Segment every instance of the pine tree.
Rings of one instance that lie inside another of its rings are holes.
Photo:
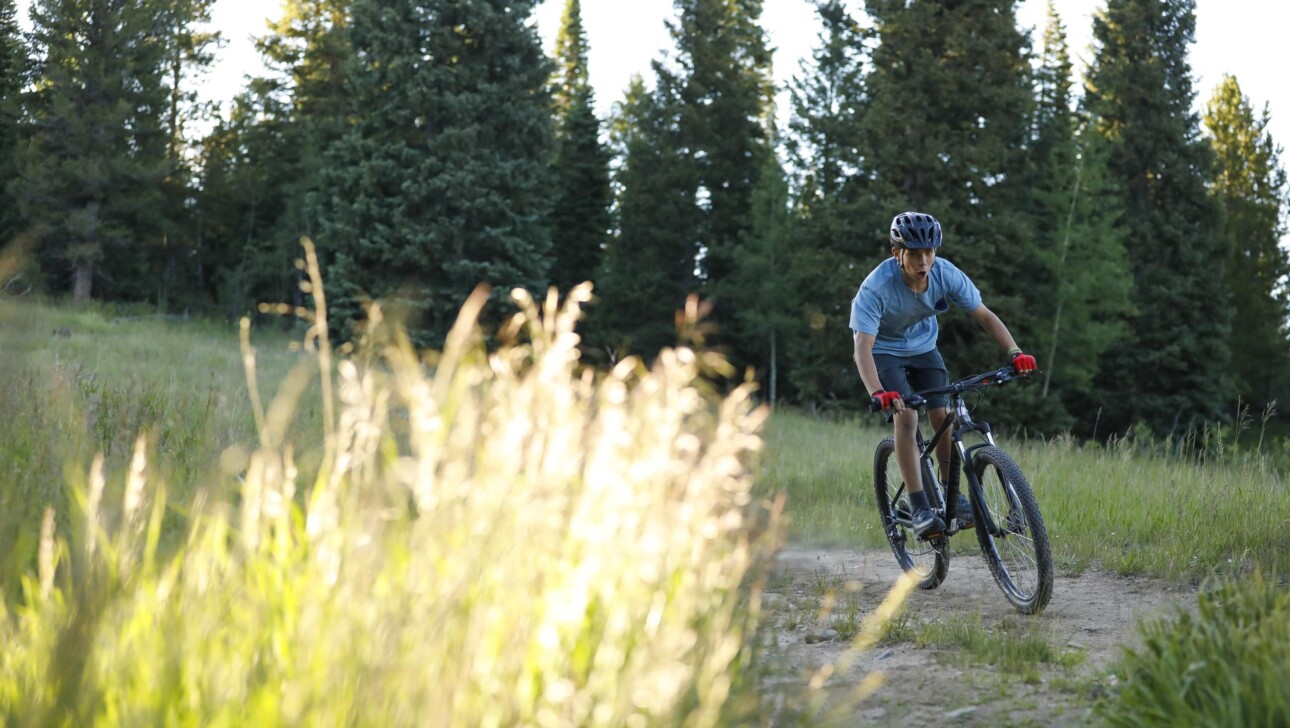
[[[1241,324],[1232,328],[1230,340],[1234,370],[1239,377],[1239,392],[1243,401],[1261,409],[1277,397],[1276,384],[1285,382],[1284,373],[1290,354],[1286,325],[1290,318],[1290,302],[1284,285],[1290,272],[1290,258],[1278,242],[1285,236],[1286,174],[1279,161],[1280,149],[1267,130],[1270,115],[1266,107],[1258,118],[1235,77],[1225,75],[1205,109],[1204,120],[1217,160],[1215,182],[1211,189],[1225,213],[1223,235],[1229,247],[1226,280],[1231,290],[1233,318]]]
[[[211,241],[207,255],[222,273],[216,286],[232,311],[260,302],[284,302],[303,307],[302,272],[293,263],[301,254],[299,242],[302,235],[321,242],[320,211],[326,195],[327,150],[344,137],[357,113],[349,98],[348,75],[353,58],[349,34],[351,0],[285,0],[280,17],[270,24],[270,32],[255,41],[271,73],[254,81],[236,106],[229,122],[219,131],[226,139],[213,142],[217,148],[237,149],[241,160],[232,179],[247,175],[243,183],[246,228],[227,240]],[[261,182],[273,179],[271,191]],[[226,261],[218,259],[225,253],[234,255]],[[227,181],[213,185],[219,190]]]
[[[725,341],[740,347],[738,307],[720,302],[734,284],[736,252],[748,227],[752,193],[769,150],[770,53],[758,24],[762,0],[675,0],[676,18],[667,24],[676,48],[669,62],[654,62],[657,87],[648,93],[639,82],[632,88],[616,133],[626,158],[616,180],[619,190],[619,231],[607,250],[599,328],[602,347],[621,353],[624,347],[650,357],[658,346],[675,343],[674,314],[688,293],[701,292],[717,302],[713,319]],[[648,272],[630,256],[643,256],[656,262],[657,269]],[[741,363],[747,354],[732,348],[731,357]]]
[[[690,193],[698,208],[697,227],[680,231],[695,243],[697,264],[705,295],[716,300],[713,319],[731,345],[740,346],[736,308],[721,303],[735,269],[736,251],[749,224],[752,194],[763,169],[765,156],[770,153],[768,120],[773,106],[771,53],[759,22],[763,0],[675,0],[676,19],[667,24],[676,49],[671,64],[655,63],[659,97],[676,116],[678,148],[686,154]],[[737,363],[743,358],[736,348],[730,352]]]
[[[783,169],[774,154],[767,154],[760,178],[751,198],[750,223],[736,252],[736,265],[726,299],[735,306],[740,335],[743,339],[743,349],[751,355],[750,361],[757,369],[758,380],[768,401],[773,407],[779,399],[780,370],[785,338],[795,329],[795,297],[789,266],[792,239],[788,186]]]
[[[26,47],[17,21],[15,0],[0,0],[0,248],[8,245],[21,230],[21,222],[17,214],[17,207],[14,194],[7,190],[4,181],[15,179],[17,168],[18,144],[18,129],[22,112],[21,97],[28,73],[28,60]],[[1,286],[8,281],[0,281]]]
[[[340,124],[353,109],[346,99],[347,69],[353,58],[349,29],[352,0],[287,0],[283,3],[281,16],[269,25],[271,33],[257,40],[257,47],[265,57],[267,63],[286,82],[297,117],[324,126]]]
[[[699,243],[703,247],[701,267],[708,279],[720,281],[734,265],[729,248],[735,246],[746,223],[750,195],[759,177],[768,147],[766,119],[772,108],[771,55],[762,29],[757,25],[761,12],[762,0],[676,0],[678,18],[668,26],[676,47],[677,73],[656,63],[660,87],[665,95],[674,94],[681,103],[678,130],[695,164],[697,196],[704,213]]]
[[[1125,334],[1132,281],[1118,223],[1121,213],[1116,191],[1106,180],[1105,147],[1071,109],[1071,67],[1064,28],[1052,2],[1036,77],[1037,100],[1029,149],[1027,188],[1033,199],[1032,289],[1040,292],[1031,299],[1028,311],[1035,324],[1031,350],[1043,361],[1042,387],[1015,390],[1028,428],[1051,432],[1069,428],[1075,424],[1072,414],[1079,416],[1079,429],[1088,435],[1096,419],[1096,407],[1086,399],[1103,354]]]
[[[611,126],[611,138],[622,161],[614,180],[621,192],[618,202],[617,234],[607,245],[604,270],[598,281],[599,301],[589,313],[588,336],[593,352],[605,351],[612,362],[631,352],[651,358],[660,348],[678,343],[674,313],[684,305],[687,294],[697,291],[693,237],[699,211],[694,203],[690,159],[681,152],[676,114],[671,110],[675,100],[662,101],[635,76]]]
[[[552,197],[547,166],[552,154],[551,103],[548,88],[551,71],[530,18],[533,2],[500,0],[433,0],[429,2],[360,0],[353,4],[351,34],[357,61],[350,78],[355,105],[365,111],[358,125],[328,152],[334,170],[322,235],[328,276],[341,313],[358,318],[363,297],[379,298],[408,315],[421,343],[441,344],[464,299],[478,283],[491,283],[497,300],[505,300],[511,287],[545,288],[550,240],[546,226]]]
[[[846,182],[858,172],[862,157],[856,143],[861,132],[859,122],[865,107],[865,63],[868,57],[863,48],[869,36],[848,11],[844,0],[816,0],[814,8],[822,27],[817,37],[818,43],[789,86],[791,114],[784,146],[799,176],[797,184],[804,204],[823,198],[838,195]]]
[[[201,100],[196,90],[201,76],[215,60],[211,49],[219,40],[219,34],[199,29],[210,22],[214,0],[172,0],[159,5],[158,32],[154,33],[153,40],[165,44],[163,70],[167,95],[167,103],[163,121],[163,132],[167,138],[166,153],[169,169],[163,184],[164,205],[162,229],[153,267],[156,272],[157,301],[163,307],[180,299],[191,299],[195,293],[198,273],[189,263],[196,258],[195,222],[193,215],[198,185],[191,152],[198,143],[189,135],[189,124],[209,112],[210,104]]]
[[[579,0],[567,0],[556,48],[557,72],[554,95],[557,121],[556,143],[557,147],[554,169],[557,196],[551,216],[552,248],[551,283],[564,291],[579,283],[594,278],[601,264],[602,250],[609,234],[611,197],[609,178],[609,153],[600,140],[600,123],[595,115],[593,90],[588,81],[587,43],[582,24]]]
[[[202,187],[197,199],[195,228],[197,237],[196,259],[198,284],[231,320],[254,311],[261,302],[293,302],[293,293],[299,290],[291,255],[299,257],[298,237],[287,252],[280,235],[290,198],[285,192],[298,183],[299,161],[289,103],[275,82],[256,78],[235,100],[227,118],[221,118],[202,144]]]
[[[800,401],[813,404],[832,400],[857,398],[864,393],[852,359],[852,342],[849,332],[850,302],[865,274],[887,254],[886,234],[876,238],[862,222],[874,216],[865,207],[858,180],[864,159],[859,143],[867,101],[864,47],[869,37],[841,0],[822,0],[814,5],[821,27],[817,45],[790,85],[791,112],[785,143],[789,166],[796,172],[788,276],[793,299],[788,305],[796,323],[787,332],[787,377]]]
[[[942,255],[965,271],[981,290],[986,304],[1005,321],[1022,347],[1029,347],[1036,322],[1025,312],[1037,293],[1029,287],[1026,247],[1031,234],[1025,208],[1024,167],[1027,124],[1034,101],[1030,81],[1028,40],[1017,28],[1013,0],[965,0],[953,3],[909,2],[902,0],[875,0],[867,5],[877,31],[860,147],[866,151],[863,163],[865,238],[885,252],[888,227],[893,215],[905,210],[928,211],[940,220],[946,237]],[[940,347],[952,372],[999,364],[1004,354],[966,315],[941,316]]]
[[[32,8],[33,36],[40,61],[35,71],[36,84],[28,102],[25,147],[15,187],[20,210],[42,240],[41,263],[56,289],[71,290],[75,301],[83,304],[96,289],[106,297],[145,298],[154,291],[147,247],[161,238],[164,206],[162,183],[171,170],[164,119],[168,94],[164,76],[166,43],[155,42],[162,15],[159,3],[118,0],[39,0]]]
[[[1029,145],[1033,155],[1040,159],[1053,157],[1064,166],[1075,167],[1065,143],[1074,139],[1076,118],[1071,109],[1072,65],[1070,59],[1065,26],[1056,10],[1053,0],[1049,0],[1047,7],[1047,20],[1035,80],[1037,100],[1035,105],[1032,138]]]
[[[291,181],[283,190],[288,210],[278,235],[288,261],[298,254],[297,242],[300,235],[315,237],[319,234],[318,210],[326,150],[344,136],[356,111],[350,101],[347,85],[353,51],[349,35],[351,0],[287,0],[283,5],[281,17],[271,25],[271,33],[257,41],[257,46],[277,75],[267,80],[283,84],[281,90],[286,96],[287,115],[280,120],[287,147],[282,159],[291,166]]]
[[[1125,213],[1122,223],[1134,277],[1132,334],[1109,353],[1098,380],[1098,400],[1104,405],[1103,432],[1120,431],[1142,422],[1157,432],[1176,435],[1221,417],[1235,392],[1229,366],[1230,306],[1224,271],[1228,253],[1221,234],[1218,206],[1205,189],[1212,167],[1211,153],[1199,135],[1187,54],[1195,32],[1193,0],[1109,0],[1106,10],[1094,19],[1095,61],[1087,76],[1085,103],[1099,135],[1110,143],[1107,166],[1111,180],[1120,188]]]

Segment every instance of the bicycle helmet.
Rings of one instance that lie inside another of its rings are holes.
[[[936,249],[942,245],[942,231],[940,223],[930,214],[909,211],[901,213],[893,219],[890,229],[890,242],[893,247],[912,249]]]

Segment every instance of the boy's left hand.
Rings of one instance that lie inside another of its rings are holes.
[[[1011,362],[1012,367],[1019,373],[1027,373],[1035,371],[1038,366],[1034,357],[1023,352],[1019,352],[1013,355]]]

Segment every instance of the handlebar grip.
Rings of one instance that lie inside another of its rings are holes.
[[[917,395],[912,395],[906,398],[902,398],[906,408],[913,409],[923,406],[926,402],[924,398]],[[875,397],[871,397],[869,402],[868,409],[875,413],[884,411],[879,400]]]

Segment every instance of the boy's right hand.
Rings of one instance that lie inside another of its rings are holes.
[[[1018,374],[1026,374],[1036,370],[1037,364],[1035,358],[1031,355],[1018,351],[1011,357],[1011,365]]]
[[[901,396],[898,392],[882,390],[875,392],[871,395],[871,409],[878,411],[885,411],[897,402],[901,400]]]

